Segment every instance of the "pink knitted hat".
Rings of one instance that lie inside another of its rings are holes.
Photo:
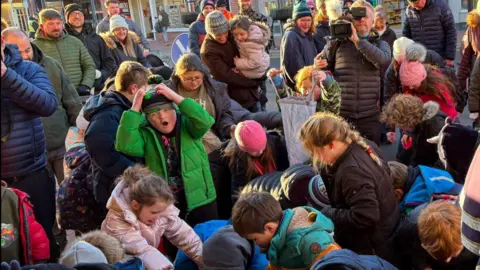
[[[412,86],[416,86],[420,84],[426,78],[427,74],[424,66],[421,62],[417,61],[406,61],[401,64],[400,71],[400,80],[403,86],[409,87]]]
[[[312,7],[315,8],[316,6],[315,5],[315,1],[313,0],[306,0],[307,7],[312,8]]]
[[[265,131],[261,125],[257,122],[252,120],[246,120],[248,121],[241,122],[236,126],[235,133],[235,138],[240,149],[245,152],[250,153],[255,153],[262,152],[266,149],[267,140]]]

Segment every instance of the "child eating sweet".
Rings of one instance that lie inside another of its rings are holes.
[[[201,268],[203,264],[202,259],[202,242],[192,228],[179,217],[179,210],[173,204],[175,199],[166,182],[163,178],[152,173],[147,168],[137,165],[126,170],[112,193],[107,205],[109,211],[102,225],[102,230],[118,239],[127,253],[139,257],[147,269],[173,269],[172,263],[157,249],[163,236],[184,252]]]
[[[270,39],[270,30],[268,26],[257,22],[251,22],[247,16],[235,16],[230,22],[231,32],[233,33],[239,51],[240,57],[236,57],[234,60],[236,68],[246,77],[250,79],[259,79],[264,76],[270,64],[270,58],[266,51],[266,48]]]

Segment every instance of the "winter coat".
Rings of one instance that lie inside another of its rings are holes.
[[[141,161],[141,159],[137,159],[123,154],[115,150],[115,143],[117,131],[123,112],[131,108],[132,104],[128,99],[119,92],[108,90],[94,96],[87,101],[83,109],[85,119],[90,122],[85,134],[85,143],[87,151],[92,161],[92,168],[94,191],[95,198],[98,203],[100,208],[104,210],[113,188],[113,183],[116,178],[122,174],[127,167],[132,166]]]
[[[50,259],[50,249],[49,240],[42,226],[35,219],[33,211],[33,206],[28,199],[28,195],[20,190],[12,188],[1,187],[2,225],[2,261],[13,259],[20,261],[22,265],[31,264]],[[21,240],[17,242],[20,254],[13,254],[9,252],[17,253],[10,249],[15,246],[14,241]],[[7,222],[15,221],[16,225]],[[7,219],[4,214],[9,215]]]
[[[159,12],[159,16],[161,16],[160,26],[162,26],[162,28],[165,28],[170,26],[169,16],[168,15],[164,10],[163,10]]]
[[[342,90],[340,115],[345,118],[356,119],[368,117],[372,116],[380,112],[380,98],[381,84],[380,80],[381,68],[391,60],[391,51],[388,45],[385,41],[380,40],[376,32],[371,32],[369,38],[360,40],[357,47],[352,41],[339,42],[333,42],[327,55],[328,64],[327,69],[331,71],[334,77]]]
[[[476,10],[472,10],[467,16],[466,22],[468,27],[463,37],[463,49],[461,59],[458,66],[457,76],[459,80],[462,90],[466,91],[467,80],[469,79],[471,74],[475,74],[472,71],[478,55],[478,51],[480,48],[474,49],[472,43],[473,35],[479,32],[480,24],[480,14]],[[480,37],[477,38],[480,40]],[[477,46],[480,46],[478,43]]]
[[[65,27],[66,31],[71,35],[79,39],[85,46],[88,50],[95,64],[95,68],[101,72],[101,77],[95,80],[94,87],[97,89],[103,89],[104,83],[107,79],[115,74],[118,67],[115,61],[111,52],[106,45],[105,41],[97,34],[93,30],[89,24],[84,24],[82,32],[78,32],[66,22]]]
[[[313,36],[317,54],[318,54],[323,51],[324,48],[327,43],[326,37],[330,36],[330,30],[329,23],[328,21],[324,22],[322,21],[317,24],[315,32]]]
[[[283,217],[279,225],[276,233],[271,240],[267,253],[272,268],[301,269],[308,268],[323,256],[329,248],[340,249],[335,243],[331,234],[334,228],[332,221],[313,208],[309,207],[299,207],[292,209],[287,209],[283,211]]]
[[[200,57],[200,53],[202,45],[207,34],[205,28],[205,18],[204,16],[201,12],[198,16],[197,21],[196,21],[190,25],[189,30],[188,36],[189,40],[189,45],[190,51],[196,54],[196,55]]]
[[[44,68],[55,92],[57,99],[57,107],[53,115],[42,118],[46,140],[47,151],[51,151],[59,149],[64,146],[65,140],[69,127],[76,125],[76,119],[82,107],[81,101],[76,90],[58,62],[52,58],[44,54],[35,44],[31,43],[34,56],[32,60]]]
[[[253,242],[242,237],[236,233],[231,225],[231,221],[227,220],[214,220],[199,224],[194,227],[194,231],[200,238],[204,244],[203,249],[203,258],[206,269],[218,267],[222,269],[226,269],[237,268],[251,270],[265,270],[268,264],[265,254],[261,253],[259,247],[253,244]],[[175,260],[174,268],[185,270],[198,270],[197,266],[181,251],[179,251]]]
[[[295,88],[295,76],[300,69],[306,66],[313,65],[317,52],[312,34],[309,33],[305,34],[297,27],[294,21],[289,21],[284,27],[285,34],[282,38],[280,50],[280,64],[288,86],[293,89]]]
[[[128,18],[124,17],[128,25],[128,27],[129,31],[133,31],[139,38],[142,45],[142,49],[147,49],[151,48],[150,47],[148,42],[141,30],[136,24],[134,21]],[[96,31],[96,32],[99,36],[100,34],[110,32],[110,24],[109,19],[110,21],[110,16],[106,16],[102,21],[101,20],[97,26]],[[143,50],[142,50],[142,54],[143,54]]]
[[[273,162],[275,163],[276,171],[282,171],[286,170],[289,166],[288,159],[288,155],[284,139],[282,135],[275,131],[270,131],[272,132],[267,132],[267,142],[272,152],[274,158]],[[232,190],[233,194],[237,191],[241,190],[253,179],[261,175],[257,170],[252,176],[251,179],[247,179],[246,172],[247,174],[246,162],[248,161],[242,159],[242,156],[238,153],[234,158],[235,162],[229,167],[232,179]]]
[[[425,6],[422,10],[418,10],[409,5],[406,9],[406,15],[402,32],[404,36],[424,45],[429,49],[433,50],[443,57],[444,59],[455,60],[457,41],[457,33],[454,18],[449,6],[444,0],[427,0]]]
[[[452,258],[449,263],[440,262],[434,259],[421,245],[418,230],[418,218],[421,212],[428,204],[427,203],[417,207],[402,220],[399,225],[395,237],[395,242],[398,260],[400,263],[399,269],[413,269],[418,270],[427,268],[445,270],[452,270],[475,269],[476,262],[478,262],[478,255],[475,255],[466,249],[463,249],[459,256]]]
[[[214,123],[214,119],[197,103],[192,99],[186,98],[178,105],[180,113],[176,119],[180,121],[180,126],[176,131],[176,138],[175,142],[179,153],[181,166],[181,176],[185,190],[188,212],[216,200],[216,194],[210,170],[208,158],[201,139]],[[150,125],[145,116],[139,113],[130,110],[123,113],[117,133],[115,148],[119,151],[136,157],[145,158],[146,165],[151,171],[167,180],[168,178],[168,172],[166,158],[158,138],[157,131]]]
[[[46,166],[46,150],[44,130],[40,117],[47,117],[53,114],[57,107],[57,99],[55,93],[46,73],[40,65],[29,61],[23,61],[16,45],[11,44],[7,44],[4,50],[4,63],[7,69],[1,80],[1,134],[2,138],[1,149],[1,179],[24,176],[41,169]]]
[[[159,218],[151,225],[145,224],[139,220],[131,207],[131,202],[129,199],[130,188],[122,179],[113,191],[107,205],[108,211],[107,216],[102,224],[102,230],[120,241],[125,252],[140,258],[147,270],[154,269],[159,269],[172,264],[157,248],[159,247],[163,236],[166,238],[174,245],[185,252],[193,260],[198,264],[202,265],[201,261],[202,251],[202,243],[200,239],[189,225],[179,217],[180,210],[171,204],[161,213]]]
[[[478,57],[477,59],[475,65],[473,69],[471,79],[469,93],[469,101],[468,99],[469,108],[470,112],[477,112],[477,114],[480,110],[480,61]]]
[[[92,58],[83,43],[76,38],[69,35],[64,29],[62,36],[56,39],[51,38],[46,36],[41,29],[38,29],[33,43],[37,45],[47,56],[51,57],[59,62],[65,71],[73,85],[77,88],[81,85],[87,86],[88,88],[92,88],[95,80],[95,65]]]
[[[393,56],[393,44],[397,37],[394,31],[388,26],[386,26],[386,29],[384,33],[380,36],[380,40],[382,40],[388,43]]]
[[[240,58],[235,61],[235,65],[242,73],[246,77],[252,79],[258,79],[264,76],[270,65],[270,57],[265,50],[268,45],[270,38],[270,30],[268,26],[260,23],[254,23],[250,25],[248,32],[248,39],[243,42],[236,41],[238,51],[239,49]]]
[[[332,251],[326,255],[314,264],[311,268],[311,270],[338,269],[361,270],[376,270],[380,269],[387,270],[397,270],[397,268],[392,265],[388,262],[382,259],[377,256],[369,255],[359,255],[347,249],[341,249]]]
[[[249,108],[255,105],[259,100],[259,82],[247,78],[234,72],[233,69],[235,66],[233,57],[238,56],[238,51],[233,41],[230,40],[223,44],[218,43],[212,36],[207,35],[201,49],[201,56],[202,60],[210,70],[212,76],[216,80],[227,84],[229,96],[240,104],[245,108]]]
[[[207,75],[205,75],[203,81],[204,84],[207,90],[207,93],[215,107],[215,123],[212,128],[215,134],[220,138],[224,139],[230,137],[230,127],[238,122],[234,120],[232,112],[230,109],[230,97],[227,95],[226,90],[227,86],[223,83],[218,82],[213,79]],[[181,82],[179,77],[174,74],[166,84],[169,88],[178,93],[178,86]]]
[[[453,120],[457,116],[457,112],[454,103],[454,99],[451,95],[449,91],[447,86],[443,84],[437,84],[436,87],[440,92],[443,98],[438,97],[433,95],[424,93],[420,93],[416,90],[412,90],[406,87],[403,87],[403,93],[413,95],[418,97],[425,103],[429,101],[433,101],[439,104],[440,110]]]
[[[393,61],[386,71],[384,78],[383,99],[384,104],[387,104],[394,95],[402,93],[402,87],[399,75],[399,66],[397,71],[395,69]],[[424,62],[425,64],[429,64],[440,68],[445,66],[445,62],[443,58],[437,53],[431,50],[427,50],[426,58]]]
[[[390,178],[387,164],[383,161],[380,167],[359,144],[352,143],[348,148],[337,160],[333,166],[329,167],[321,172],[331,205],[321,210],[324,215],[332,220],[335,225],[335,241],[343,248],[350,249],[359,254],[370,255],[374,254],[388,261],[392,261],[394,252],[393,239],[395,230],[400,219],[400,215]],[[374,143],[367,141],[374,153],[380,155],[380,151]]]
[[[480,170],[478,170],[480,163],[480,148],[477,148],[475,155],[471,163],[465,182],[464,188],[461,197],[460,202],[462,210],[462,242],[464,246],[474,254],[480,254],[480,243],[474,239],[480,234],[480,199],[478,191],[480,188]]]
[[[121,63],[125,61],[134,61],[138,62],[147,68],[152,67],[143,53],[143,49],[140,43],[140,39],[136,33],[132,31],[128,31],[127,39],[131,39],[131,43],[133,46],[133,51],[135,54],[135,56],[128,55],[125,50],[127,49],[123,47],[121,42],[110,32],[101,34],[100,35],[103,39],[110,50],[117,66],[120,67]]]

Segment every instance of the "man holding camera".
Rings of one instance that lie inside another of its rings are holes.
[[[370,3],[365,0],[358,0],[352,5],[351,14],[353,18],[353,23],[346,20],[339,20],[331,24],[331,31],[332,39],[322,52],[316,57],[315,63],[318,68],[325,68],[331,71],[342,89],[341,116],[348,120],[364,137],[380,145],[381,125],[379,121],[381,84],[380,69],[391,61],[391,50],[388,44],[380,39],[378,34],[371,30],[374,22],[374,9]]]
[[[406,10],[406,17],[402,35],[424,45],[427,49],[435,51],[444,58],[447,66],[453,66],[456,53],[457,37],[455,23],[451,10],[447,3],[443,0],[408,0],[408,6]]]

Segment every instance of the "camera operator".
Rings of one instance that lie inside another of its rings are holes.
[[[380,143],[381,131],[381,125],[379,121],[380,109],[380,97],[381,85],[380,70],[382,66],[388,65],[391,59],[391,50],[388,44],[380,39],[378,34],[371,30],[374,20],[374,9],[371,4],[364,0],[358,0],[353,3],[351,11],[353,17],[353,22],[344,21],[333,23],[331,27],[332,40],[325,47],[324,51],[316,57],[315,63],[318,68],[325,68],[331,71],[342,88],[341,116],[348,120],[362,135],[378,144]],[[341,34],[342,30],[344,35],[342,40]]]

